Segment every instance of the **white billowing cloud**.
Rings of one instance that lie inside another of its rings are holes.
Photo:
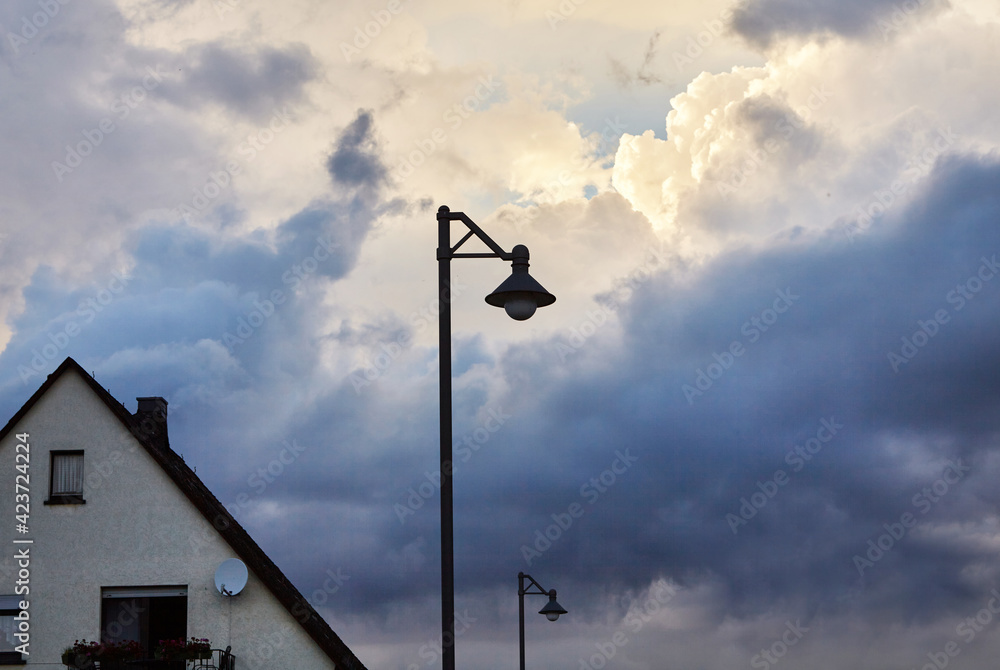
[[[671,101],[673,108],[667,116],[667,140],[656,139],[651,132],[623,137],[614,168],[613,185],[660,230],[681,236],[686,255],[710,254],[730,244],[758,241],[782,230],[797,227],[823,229],[839,219],[842,225],[858,225],[859,212],[883,213],[873,202],[897,180],[897,192],[882,198],[891,208],[914,194],[936,158],[944,153],[993,148],[1000,139],[1000,127],[990,110],[1000,101],[998,87],[982,85],[991,78],[990,65],[998,56],[998,25],[977,22],[959,6],[942,14],[935,24],[913,22],[883,39],[862,42],[832,38],[821,44],[788,43],[774,48],[763,68],[735,67],[730,72],[700,75]],[[861,218],[861,229],[871,224],[867,218]],[[947,63],[939,54],[951,53]],[[977,90],[972,99],[964,91]]]
[[[699,185],[710,167],[738,141],[732,129],[736,106],[733,102],[746,98],[750,82],[764,77],[763,69],[735,68],[732,74],[710,75],[704,72],[688,86],[687,91],[672,99],[673,109],[667,117],[668,140],[658,140],[650,129],[639,136],[627,135],[623,137],[617,154],[613,180],[614,187],[659,228],[677,232],[679,209],[683,195]]]

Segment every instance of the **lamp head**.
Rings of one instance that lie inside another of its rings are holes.
[[[528,272],[529,251],[525,245],[516,245],[512,251],[512,274],[492,293],[485,298],[486,302],[491,305],[504,308],[510,317],[516,320],[525,320],[531,317],[538,307],[546,306],[555,302],[555,296],[547,292]]]
[[[556,621],[560,615],[568,613],[556,600],[556,592],[554,589],[549,592],[549,601],[539,612],[540,614],[544,614],[549,621]]]

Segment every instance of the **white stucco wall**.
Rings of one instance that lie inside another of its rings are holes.
[[[14,594],[17,577],[15,551],[30,546],[30,654],[27,665],[61,668],[60,653],[77,639],[99,638],[101,587],[114,586],[187,585],[187,637],[208,637],[215,649],[231,645],[239,670],[319,669],[336,667],[252,572],[244,592],[229,600],[215,591],[214,574],[219,563],[237,555],[75,371],[67,370],[0,444],[0,594]],[[48,495],[50,450],[84,449],[84,505],[43,505]],[[16,433],[29,433],[31,501],[28,535],[15,532],[15,457]],[[14,538],[33,538],[32,545],[15,545]]]

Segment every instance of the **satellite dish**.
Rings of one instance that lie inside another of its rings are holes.
[[[248,571],[246,565],[240,560],[236,558],[231,558],[222,562],[215,572],[215,585],[218,591],[226,596],[231,596],[239,594],[247,584],[248,576]]]

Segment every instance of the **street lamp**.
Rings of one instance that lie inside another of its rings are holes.
[[[453,504],[452,457],[451,301],[450,278],[450,261],[455,258],[498,258],[512,262],[512,275],[485,299],[488,304],[504,308],[511,317],[517,320],[529,319],[537,308],[552,304],[556,299],[528,274],[529,251],[524,245],[516,245],[511,252],[506,252],[474,222],[462,212],[451,212],[447,206],[442,206],[437,211],[438,233],[437,259],[439,263],[438,295],[440,304],[439,325],[440,413],[441,550],[442,579],[442,656],[443,670],[455,670]],[[486,244],[491,253],[456,253],[473,234]],[[458,243],[451,246],[451,221],[461,221],[469,230]]]
[[[544,614],[549,621],[556,621],[561,614],[568,613],[556,600],[556,589],[547,591],[542,587],[530,576],[520,571],[518,575],[519,583],[518,591],[519,599],[519,636],[520,670],[525,670],[524,614],[524,595],[529,594],[545,595],[549,596],[549,601],[538,613]],[[530,581],[530,585],[525,589],[525,580]],[[538,589],[534,591],[530,590],[532,586]]]

